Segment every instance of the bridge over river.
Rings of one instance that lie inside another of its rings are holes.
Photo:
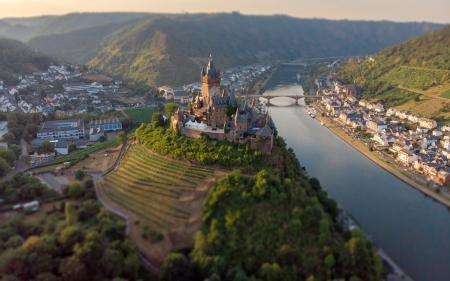
[[[321,99],[322,97],[322,95],[316,95],[312,96],[308,95],[304,96],[306,95],[248,95],[245,97],[250,98],[263,98],[267,100],[267,104],[270,104],[270,100],[272,99],[279,98],[289,98],[294,100],[294,103],[292,104],[298,104],[298,101],[301,99],[306,97],[310,99]]]

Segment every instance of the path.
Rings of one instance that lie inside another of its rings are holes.
[[[28,165],[20,159],[15,161],[15,164],[13,168],[5,177],[7,179],[11,178],[12,177],[16,174],[20,172],[24,172],[28,167]],[[21,139],[22,153],[22,155],[27,155],[27,144],[24,139]]]
[[[100,189],[99,188],[98,183],[101,179],[103,174],[106,171],[102,171],[98,172],[91,172],[87,174],[92,177],[94,182],[94,186],[97,198],[101,203],[103,207],[112,213],[125,220],[126,224],[126,235],[129,236],[131,224],[131,221],[129,213],[127,209],[128,214],[120,211],[114,208],[107,203],[103,197]],[[143,252],[139,252],[139,256],[143,262],[147,266],[157,273],[160,271],[160,265],[156,262],[147,257]],[[122,147],[120,152],[112,168],[116,168],[120,162],[121,159],[128,146],[133,140],[128,140]]]
[[[44,173],[37,176],[41,181],[42,182],[46,184],[47,186],[51,188],[57,192],[61,194],[62,192],[62,186],[64,185],[49,173]]]

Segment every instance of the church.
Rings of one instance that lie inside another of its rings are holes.
[[[247,100],[240,102],[235,95],[234,90],[227,93],[226,89],[220,90],[221,76],[220,70],[215,68],[211,57],[206,69],[202,69],[200,75],[202,86],[202,92],[192,99],[190,107],[185,111],[178,109],[171,118],[173,129],[177,128],[183,134],[190,137],[199,137],[204,134],[217,139],[222,140],[226,139],[233,142],[244,144],[250,142],[251,148],[259,150],[266,153],[270,153],[273,146],[275,127],[273,121],[268,112],[264,112],[255,105],[256,99]]]

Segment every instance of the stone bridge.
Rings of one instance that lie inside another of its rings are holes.
[[[263,98],[267,99],[267,104],[270,104],[270,100],[274,98],[278,98],[281,97],[286,98],[290,98],[294,100],[295,101],[294,104],[298,104],[298,101],[301,99],[306,97],[312,99],[321,99],[322,97],[322,95],[309,96],[301,95],[248,95],[245,97],[250,98]]]

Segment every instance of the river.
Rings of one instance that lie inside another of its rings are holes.
[[[305,166],[310,176],[319,178],[323,188],[348,212],[357,220],[366,232],[374,237],[378,245],[382,248],[416,281],[446,281],[450,280],[450,244],[448,240],[450,236],[450,213],[447,208],[427,197],[412,187],[401,181],[371,161],[318,122],[307,115],[303,102],[299,105],[287,107],[269,106],[269,110],[280,135],[285,138],[289,148],[293,148],[302,166]],[[265,93],[274,95],[299,94],[303,92],[301,85],[274,89]],[[292,103],[291,99],[277,98],[270,102],[285,105]]]

